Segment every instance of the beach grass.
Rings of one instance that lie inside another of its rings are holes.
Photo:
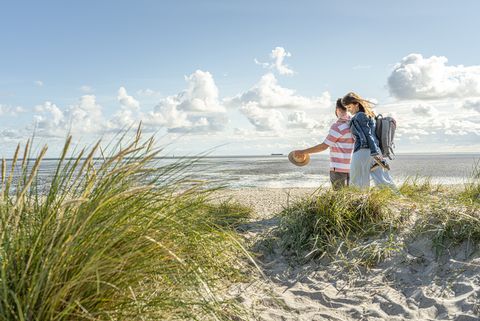
[[[421,177],[417,175],[415,176],[407,177],[401,185],[399,189],[400,193],[405,196],[416,200],[420,200],[426,196],[430,196],[438,192],[442,189],[442,185],[432,183],[431,178],[427,177]]]
[[[388,204],[395,196],[389,189],[376,189],[366,193],[351,189],[344,189],[337,191],[326,189],[313,196],[301,200],[284,209],[280,215],[280,226],[276,232],[279,237],[280,243],[285,253],[292,255],[301,260],[314,258],[329,252],[337,252],[343,249],[354,249],[357,245],[356,240],[380,234],[392,229],[396,228],[397,223],[391,212]]]
[[[396,237],[395,233],[391,232],[382,237],[380,237],[364,244],[360,244],[356,247],[350,250],[349,257],[352,266],[360,265],[368,268],[372,268],[403,250],[404,246]]]
[[[430,234],[435,251],[437,255],[441,255],[447,250],[464,242],[468,242],[473,245],[480,245],[480,212],[474,208],[463,208],[448,206],[442,204],[432,207],[424,218],[424,222],[419,222],[421,229],[416,229],[426,233]]]
[[[38,170],[47,150],[45,146],[32,161],[30,143],[23,149],[18,148],[10,164],[4,160],[2,164],[0,206],[0,236],[2,244],[0,251],[0,320],[176,320],[230,320],[234,314],[240,320],[243,311],[233,301],[224,298],[223,291],[230,283],[245,279],[244,269],[249,256],[231,227],[249,214],[243,209],[225,204],[214,206],[207,204],[211,191],[198,182],[191,181],[183,174],[190,164],[185,161],[159,167],[155,160],[161,151],[156,149],[154,139],[142,139],[140,127],[132,139],[125,134],[105,149],[98,143],[88,150],[81,150],[71,157],[71,137],[67,139],[53,176],[43,186],[38,179]]]
[[[229,199],[228,200],[224,200],[219,203],[207,203],[205,206],[205,210],[208,211],[208,217],[211,217],[213,219],[212,224],[225,228],[235,229],[247,221],[247,219],[251,217],[253,213],[253,209],[242,204],[236,201]]]
[[[460,195],[460,199],[470,204],[476,205],[480,205],[480,160],[477,160],[474,165],[472,171],[469,181],[464,184],[464,188]]]
[[[368,191],[361,191],[349,188],[338,191],[327,189],[319,190],[316,195],[304,198],[287,206],[279,215],[280,225],[269,238],[278,240],[278,245],[286,256],[301,261],[327,256],[336,261],[352,266],[372,267],[402,251],[408,241],[424,235],[428,238],[437,255],[441,255],[453,247],[469,243],[474,250],[480,243],[480,208],[477,194],[479,170],[463,188],[459,187],[450,188],[432,183],[430,179],[417,177],[407,178],[400,188],[401,195],[397,195],[386,189],[372,189]]]

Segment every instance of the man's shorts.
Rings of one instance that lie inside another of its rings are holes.
[[[332,185],[333,189],[336,190],[345,187],[349,185],[349,173],[340,172],[330,171],[330,178]]]

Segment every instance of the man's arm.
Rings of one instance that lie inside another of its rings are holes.
[[[309,154],[314,153],[318,153],[324,151],[329,148],[329,145],[325,144],[326,143],[322,143],[304,150],[300,150],[300,152],[307,154],[307,153]]]

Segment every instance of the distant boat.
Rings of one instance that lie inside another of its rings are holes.
[[[271,156],[282,156],[285,154],[279,153],[272,153]]]

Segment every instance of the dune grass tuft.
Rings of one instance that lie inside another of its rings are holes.
[[[463,190],[460,194],[460,199],[474,205],[480,205],[480,160],[477,160],[474,165],[469,181],[465,185]]]
[[[350,255],[353,265],[357,264],[365,267],[370,268],[374,267],[381,262],[393,256],[399,252],[403,249],[403,244],[396,239],[394,233],[390,233],[384,238],[379,238],[365,244],[361,244],[351,250],[351,255]]]
[[[423,216],[423,219],[417,222],[416,232],[426,233],[431,235],[432,243],[437,255],[441,255],[445,251],[464,242],[469,242],[472,244],[480,244],[480,212],[477,207],[468,207],[449,204],[448,201],[434,204],[429,204],[432,206],[427,209]]]
[[[89,150],[82,150],[69,159],[71,137],[67,140],[54,174],[43,188],[38,179],[38,171],[47,147],[42,149],[36,159],[29,163],[30,147],[28,143],[22,158],[19,146],[10,164],[2,162],[0,206],[0,320],[156,320],[177,319],[200,320],[227,320],[242,313],[236,305],[223,299],[219,292],[230,283],[243,277],[240,268],[244,265],[246,254],[232,231],[220,227],[231,224],[229,212],[222,208],[223,218],[218,217],[219,210],[208,209],[207,200],[210,193],[181,173],[190,165],[184,162],[161,167],[154,162],[160,151],[154,149],[154,139],[142,140],[140,128],[132,140],[122,137],[106,151],[97,144]]]
[[[403,183],[400,187],[400,193],[403,195],[416,200],[420,200],[426,196],[430,196],[438,192],[442,189],[442,185],[433,184],[430,177],[422,177],[418,176],[408,177],[406,178]]]
[[[252,209],[243,205],[238,202],[230,200],[225,200],[221,202],[216,204],[210,203],[205,206],[205,210],[208,211],[208,216],[215,220],[211,223],[222,227],[226,227],[235,229],[241,224],[246,222],[248,218],[252,215],[253,211]]]
[[[394,196],[390,190],[384,189],[375,189],[370,192],[366,193],[350,189],[335,191],[329,189],[321,191],[313,197],[304,199],[295,203],[283,210],[279,228],[277,232],[283,249],[286,253],[291,254],[300,259],[319,256],[328,251],[338,251],[341,247],[351,248],[355,247],[355,241],[359,239],[382,233],[392,228],[396,224],[389,209],[388,203]]]

